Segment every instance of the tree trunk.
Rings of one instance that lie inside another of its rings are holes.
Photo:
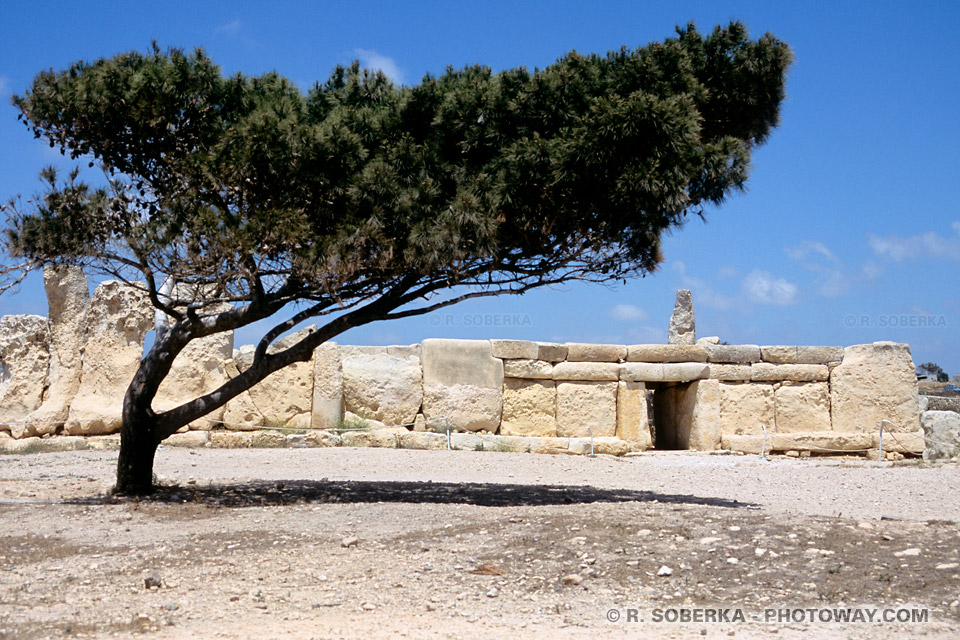
[[[155,418],[150,411],[136,411],[133,406],[139,403],[125,402],[122,419],[121,434],[121,442],[118,460],[117,481],[114,490],[115,494],[136,496],[145,495],[153,491],[153,469],[155,454],[160,441],[156,436],[155,427]]]

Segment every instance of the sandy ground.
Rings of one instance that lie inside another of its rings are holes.
[[[350,448],[231,450],[162,448],[155,472],[168,487],[150,500],[116,500],[108,495],[117,453],[88,451],[0,456],[0,638],[121,637],[188,638],[648,638],[795,638],[960,637],[960,468],[956,464],[878,463],[855,459],[763,460],[748,456],[654,453],[628,458]]]

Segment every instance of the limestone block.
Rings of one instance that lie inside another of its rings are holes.
[[[883,435],[883,452],[907,453],[916,455],[925,453],[926,442],[923,431],[897,433],[893,435],[885,431]],[[880,443],[880,435],[878,431],[877,433],[872,434],[873,440],[873,447],[879,447]]]
[[[775,394],[772,384],[736,383],[721,382],[719,387],[720,399],[720,420],[723,434],[762,434],[761,424],[765,424],[769,432],[775,431],[776,416]]]
[[[335,342],[324,342],[314,352],[313,391],[311,419],[311,428],[316,429],[338,428],[341,424],[343,419],[343,372],[340,347]]]
[[[245,432],[215,431],[209,432],[210,446],[216,448],[282,448],[286,446],[287,442],[285,435],[278,431],[270,431],[260,430]]]
[[[649,448],[652,443],[649,427],[646,394],[646,387],[643,382],[621,381],[618,384],[617,409],[617,437],[622,440],[635,441],[641,449]]]
[[[452,433],[450,436],[450,446],[452,450],[478,451],[483,450],[483,441],[481,436],[470,433]]]
[[[389,427],[385,424],[377,420],[360,416],[350,411],[345,411],[341,429],[379,429],[396,428],[405,429],[405,427]]]
[[[158,412],[168,410],[216,390],[230,379],[226,364],[233,356],[233,331],[228,331],[192,341],[177,355],[167,376],[161,384],[152,406]],[[222,419],[223,409],[218,409],[207,416],[215,420]],[[204,428],[209,428],[210,422],[200,420]]]
[[[401,434],[409,433],[404,428],[383,428],[366,431],[346,431],[341,434],[341,446],[348,447],[367,447],[390,448],[398,448]]]
[[[423,396],[422,373],[419,357],[401,358],[384,353],[377,355],[358,354],[345,356],[342,361],[343,399],[345,409],[362,417],[379,421],[391,426],[412,425],[421,407]]]
[[[872,434],[839,433],[835,432],[815,432],[813,433],[768,434],[766,445],[766,452],[791,450],[800,451],[836,450],[853,452],[870,449],[875,446]],[[751,454],[761,454],[764,439],[763,435],[745,435],[723,434],[721,448]]]
[[[776,431],[780,433],[806,432],[831,431],[829,385],[825,383],[785,383],[775,390],[776,416]]]
[[[530,453],[551,454],[563,454],[568,453],[568,449],[569,439],[556,437],[557,438],[535,438],[530,447]]]
[[[306,440],[307,446],[320,448],[325,447],[330,447],[341,446],[341,438],[339,434],[330,431],[322,430],[311,430],[306,435]]]
[[[492,349],[490,341],[438,339],[429,339],[423,341],[423,413],[429,430],[436,430],[444,427],[446,421],[459,428],[475,431],[486,430],[494,433],[499,428],[502,410],[502,392],[504,376],[503,361],[492,356]]]
[[[761,358],[763,362],[782,364],[797,364],[798,347],[794,345],[767,345],[761,347]]]
[[[516,436],[482,435],[480,437],[484,451],[490,451],[516,453],[529,453],[537,441],[537,438]]]
[[[710,378],[722,381],[750,381],[752,377],[752,367],[747,364],[710,364]]]
[[[312,358],[306,361],[294,363],[270,375],[248,391],[251,401],[269,423],[294,428],[308,428],[312,418],[314,363]],[[317,328],[312,325],[276,341],[268,349],[268,353],[274,353],[287,349],[314,332]]]
[[[600,362],[563,362],[555,365],[553,369],[553,380],[604,381],[615,381],[619,379],[620,365],[614,363]]]
[[[702,337],[697,339],[695,344],[700,346],[711,345],[719,345],[721,341],[718,336],[709,336],[707,337]]]
[[[619,379],[624,381],[641,382],[655,382],[664,380],[664,365],[659,363],[623,363],[619,369]]]
[[[24,424],[32,412],[40,408],[47,383],[47,375],[50,364],[49,337],[47,319],[37,315],[8,315],[0,318],[0,430],[9,430],[15,439],[51,432],[47,425]]]
[[[756,363],[751,365],[751,380],[759,382],[793,381],[798,382],[824,382],[830,378],[830,369],[824,365],[777,364],[767,363]]]
[[[86,340],[81,359],[82,364],[80,385],[70,407],[65,429],[68,434],[76,435],[110,433],[119,430],[124,395],[142,359],[145,336],[154,327],[154,310],[145,291],[136,286],[116,281],[105,281],[96,288],[87,311],[86,328]]]
[[[542,379],[552,379],[554,365],[550,362],[542,360],[508,360],[504,362],[504,377],[509,378]]]
[[[832,425],[833,431],[872,431],[882,419],[889,420],[905,431],[917,431],[920,427],[916,374],[908,345],[889,342],[878,342],[871,344],[850,346],[845,349],[842,363],[831,370],[830,378]]]
[[[710,368],[708,364],[692,363],[667,363],[663,365],[663,381],[688,381],[704,379],[710,377]]]
[[[625,345],[600,344],[584,343],[567,343],[567,355],[566,360],[569,362],[592,362],[615,363],[619,362],[625,359],[627,354],[627,349]]]
[[[674,344],[643,344],[641,345],[630,345],[627,349],[627,361],[631,362],[672,363],[701,362],[707,362],[707,351],[703,346]]]
[[[504,359],[520,359],[535,360],[539,358],[539,348],[537,343],[531,341],[499,339],[490,340],[492,353],[492,357]]]
[[[921,424],[927,444],[923,452],[923,460],[931,460],[957,458],[960,454],[960,414],[948,411],[927,411],[922,414]],[[885,448],[889,440],[884,439]]]
[[[257,430],[266,423],[266,418],[254,403],[249,393],[245,391],[226,403],[221,419],[226,429],[244,431]],[[231,378],[240,374],[236,366],[235,361],[231,360],[226,362],[224,366]]]
[[[797,346],[797,363],[802,364],[819,364],[833,362],[839,362],[842,360],[844,351],[843,347],[837,346]]]
[[[704,348],[707,353],[707,361],[711,363],[748,364],[761,361],[761,350],[759,346],[755,345],[721,345],[705,345]]]
[[[426,450],[447,450],[447,439],[445,434],[426,432],[420,432],[412,431],[399,434],[399,448],[407,449]]]
[[[588,427],[592,430],[594,437],[615,436],[617,427],[617,400],[618,382],[593,382],[577,381],[575,382],[558,382],[557,387],[557,435],[561,437],[582,437],[589,434]]]
[[[170,446],[188,448],[201,448],[206,446],[210,441],[210,435],[208,431],[193,431],[185,433],[176,433],[170,436],[163,441],[163,445]]]
[[[951,411],[960,413],[960,397],[926,396],[921,397],[926,401],[927,406],[925,410]]]
[[[560,362],[566,359],[568,350],[565,344],[542,342],[538,342],[538,354],[537,359],[550,362]]]
[[[719,382],[715,380],[701,380],[692,383],[688,395],[694,395],[694,405],[691,411],[691,426],[688,438],[688,447],[693,450],[706,451],[720,449],[722,430],[720,416],[720,405]]]
[[[499,431],[501,435],[548,437],[555,437],[557,433],[556,412],[556,386],[552,380],[528,380],[513,378],[507,378],[504,383],[502,420]]]
[[[668,330],[668,343],[673,344],[679,344],[694,345],[696,341],[695,332],[695,316],[691,292],[685,289],[677,290],[675,305]]]
[[[52,433],[65,422],[69,414],[69,406],[79,389],[81,373],[81,356],[85,340],[86,316],[90,301],[88,283],[82,268],[69,266],[59,267],[48,266],[43,269],[44,286],[49,308],[50,362],[47,378],[49,386],[44,395],[43,404],[31,414],[28,421],[37,424],[33,429],[37,434]]]

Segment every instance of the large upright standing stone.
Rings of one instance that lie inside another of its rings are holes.
[[[65,430],[70,435],[111,433],[119,430],[124,395],[142,359],[145,334],[154,327],[154,310],[144,289],[118,281],[106,281],[97,286],[87,312],[87,339],[83,348],[81,378],[77,394],[71,404]]]
[[[15,438],[34,434],[26,423],[29,414],[40,406],[45,388],[49,363],[48,329],[46,318],[36,315],[8,315],[0,318],[0,430],[9,430]]]
[[[423,414],[430,429],[443,430],[449,422],[450,427],[476,431],[484,430],[495,433],[500,425],[503,405],[502,394],[504,371],[502,360],[493,357],[490,341],[439,339],[426,339],[422,344],[423,384]]]
[[[832,430],[846,432],[869,432],[876,431],[881,420],[891,421],[894,426],[888,424],[885,428],[900,431],[916,431],[920,429],[918,392],[915,368],[908,345],[889,342],[876,342],[871,344],[849,346],[845,348],[842,363],[831,370],[830,377],[830,399]]]
[[[79,390],[81,375],[81,356],[86,336],[86,319],[90,301],[89,290],[86,276],[81,267],[67,266],[57,267],[49,266],[43,269],[44,285],[49,309],[50,363],[47,377],[49,386],[44,396],[43,404],[28,418],[32,424],[25,435],[41,435],[55,432],[67,419],[70,405]]]
[[[677,291],[675,305],[668,331],[668,344],[692,345],[696,344],[695,331],[695,314],[690,290],[682,289]]]

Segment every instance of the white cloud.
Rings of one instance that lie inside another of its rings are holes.
[[[742,285],[744,292],[751,301],[760,304],[771,304],[781,306],[791,305],[796,302],[798,290],[796,286],[783,278],[778,278],[762,270],[754,270],[744,278]]]
[[[813,241],[808,241],[794,247],[789,247],[784,250],[790,258],[796,260],[802,260],[812,256],[819,256],[831,262],[836,263],[840,262],[834,253],[821,242]]]
[[[235,18],[235,19],[227,23],[220,26],[214,31],[214,35],[219,35],[217,34],[224,33],[233,34],[239,31],[241,26],[241,22],[239,18]]]
[[[903,237],[896,235],[881,237],[872,234],[868,235],[871,248],[877,256],[887,258],[896,262],[917,258],[941,258],[960,261],[960,222],[954,222],[950,225],[958,237],[946,237],[934,232],[928,232],[918,235]]]
[[[362,66],[374,70],[379,70],[392,81],[397,84],[403,84],[404,74],[394,60],[373,50],[359,48],[354,50],[353,54],[360,60]]]
[[[615,319],[623,321],[632,321],[643,320],[647,318],[647,313],[640,307],[630,304],[618,304],[609,310],[609,314]]]

